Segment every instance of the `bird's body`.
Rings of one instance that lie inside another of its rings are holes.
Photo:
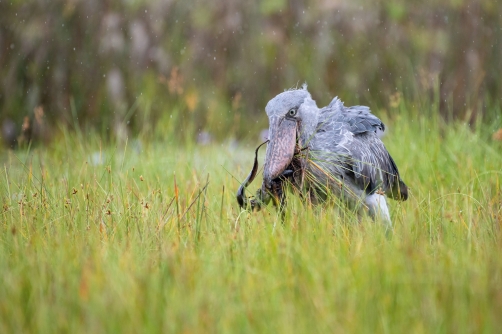
[[[389,212],[386,204],[385,195],[398,200],[407,200],[407,187],[400,178],[397,167],[380,138],[385,130],[385,125],[364,106],[347,107],[336,97],[328,106],[319,109],[305,86],[300,89],[286,91],[278,95],[267,104],[266,110],[270,124],[270,140],[267,150],[264,172],[264,180],[258,197],[265,202],[281,180],[289,179],[295,187],[307,191],[314,202],[325,199],[328,193],[334,194],[355,209],[366,207],[373,219],[382,219],[390,224]]]

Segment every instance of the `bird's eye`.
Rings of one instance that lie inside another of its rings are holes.
[[[291,116],[295,116],[297,112],[297,109],[291,109],[288,111],[288,115]]]

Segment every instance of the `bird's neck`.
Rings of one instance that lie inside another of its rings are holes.
[[[318,117],[317,112],[310,117],[309,116],[308,120],[303,120],[301,125],[300,132],[300,141],[302,148],[309,146],[310,142],[312,141],[317,128],[318,122]]]

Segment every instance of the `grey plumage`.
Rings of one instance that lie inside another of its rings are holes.
[[[264,181],[258,197],[265,203],[274,186],[292,172],[290,179],[295,187],[306,190],[314,201],[325,198],[328,191],[342,198],[351,207],[367,207],[373,218],[381,218],[390,224],[390,218],[383,193],[394,199],[406,200],[408,195],[406,186],[400,177],[397,166],[380,139],[385,130],[385,125],[364,106],[345,107],[338,98],[334,98],[328,106],[319,109],[305,86],[300,89],[286,91],[278,95],[267,104],[266,109],[270,124],[268,145],[264,171]]]
[[[399,173],[396,165],[380,138],[386,128],[383,122],[371,113],[368,107],[363,106],[345,107],[339,99],[335,98],[328,106],[319,110],[319,118],[317,127],[310,143],[303,143],[310,147],[313,156],[324,157],[326,161],[325,166],[335,174],[350,183],[354,183],[358,190],[363,190],[367,194],[372,194],[380,188],[394,199],[407,199],[406,187],[399,177]],[[340,170],[339,165],[345,167]]]

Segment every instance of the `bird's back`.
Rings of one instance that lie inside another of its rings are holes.
[[[400,200],[406,200],[408,196],[406,184],[400,179],[398,168],[380,138],[385,130],[385,126],[382,121],[372,114],[369,108],[364,106],[345,107],[339,99],[335,98],[330,104],[320,110],[318,126],[309,146],[311,150],[311,157],[316,164],[336,176],[353,184],[356,189],[371,194],[381,189],[392,198]]]

